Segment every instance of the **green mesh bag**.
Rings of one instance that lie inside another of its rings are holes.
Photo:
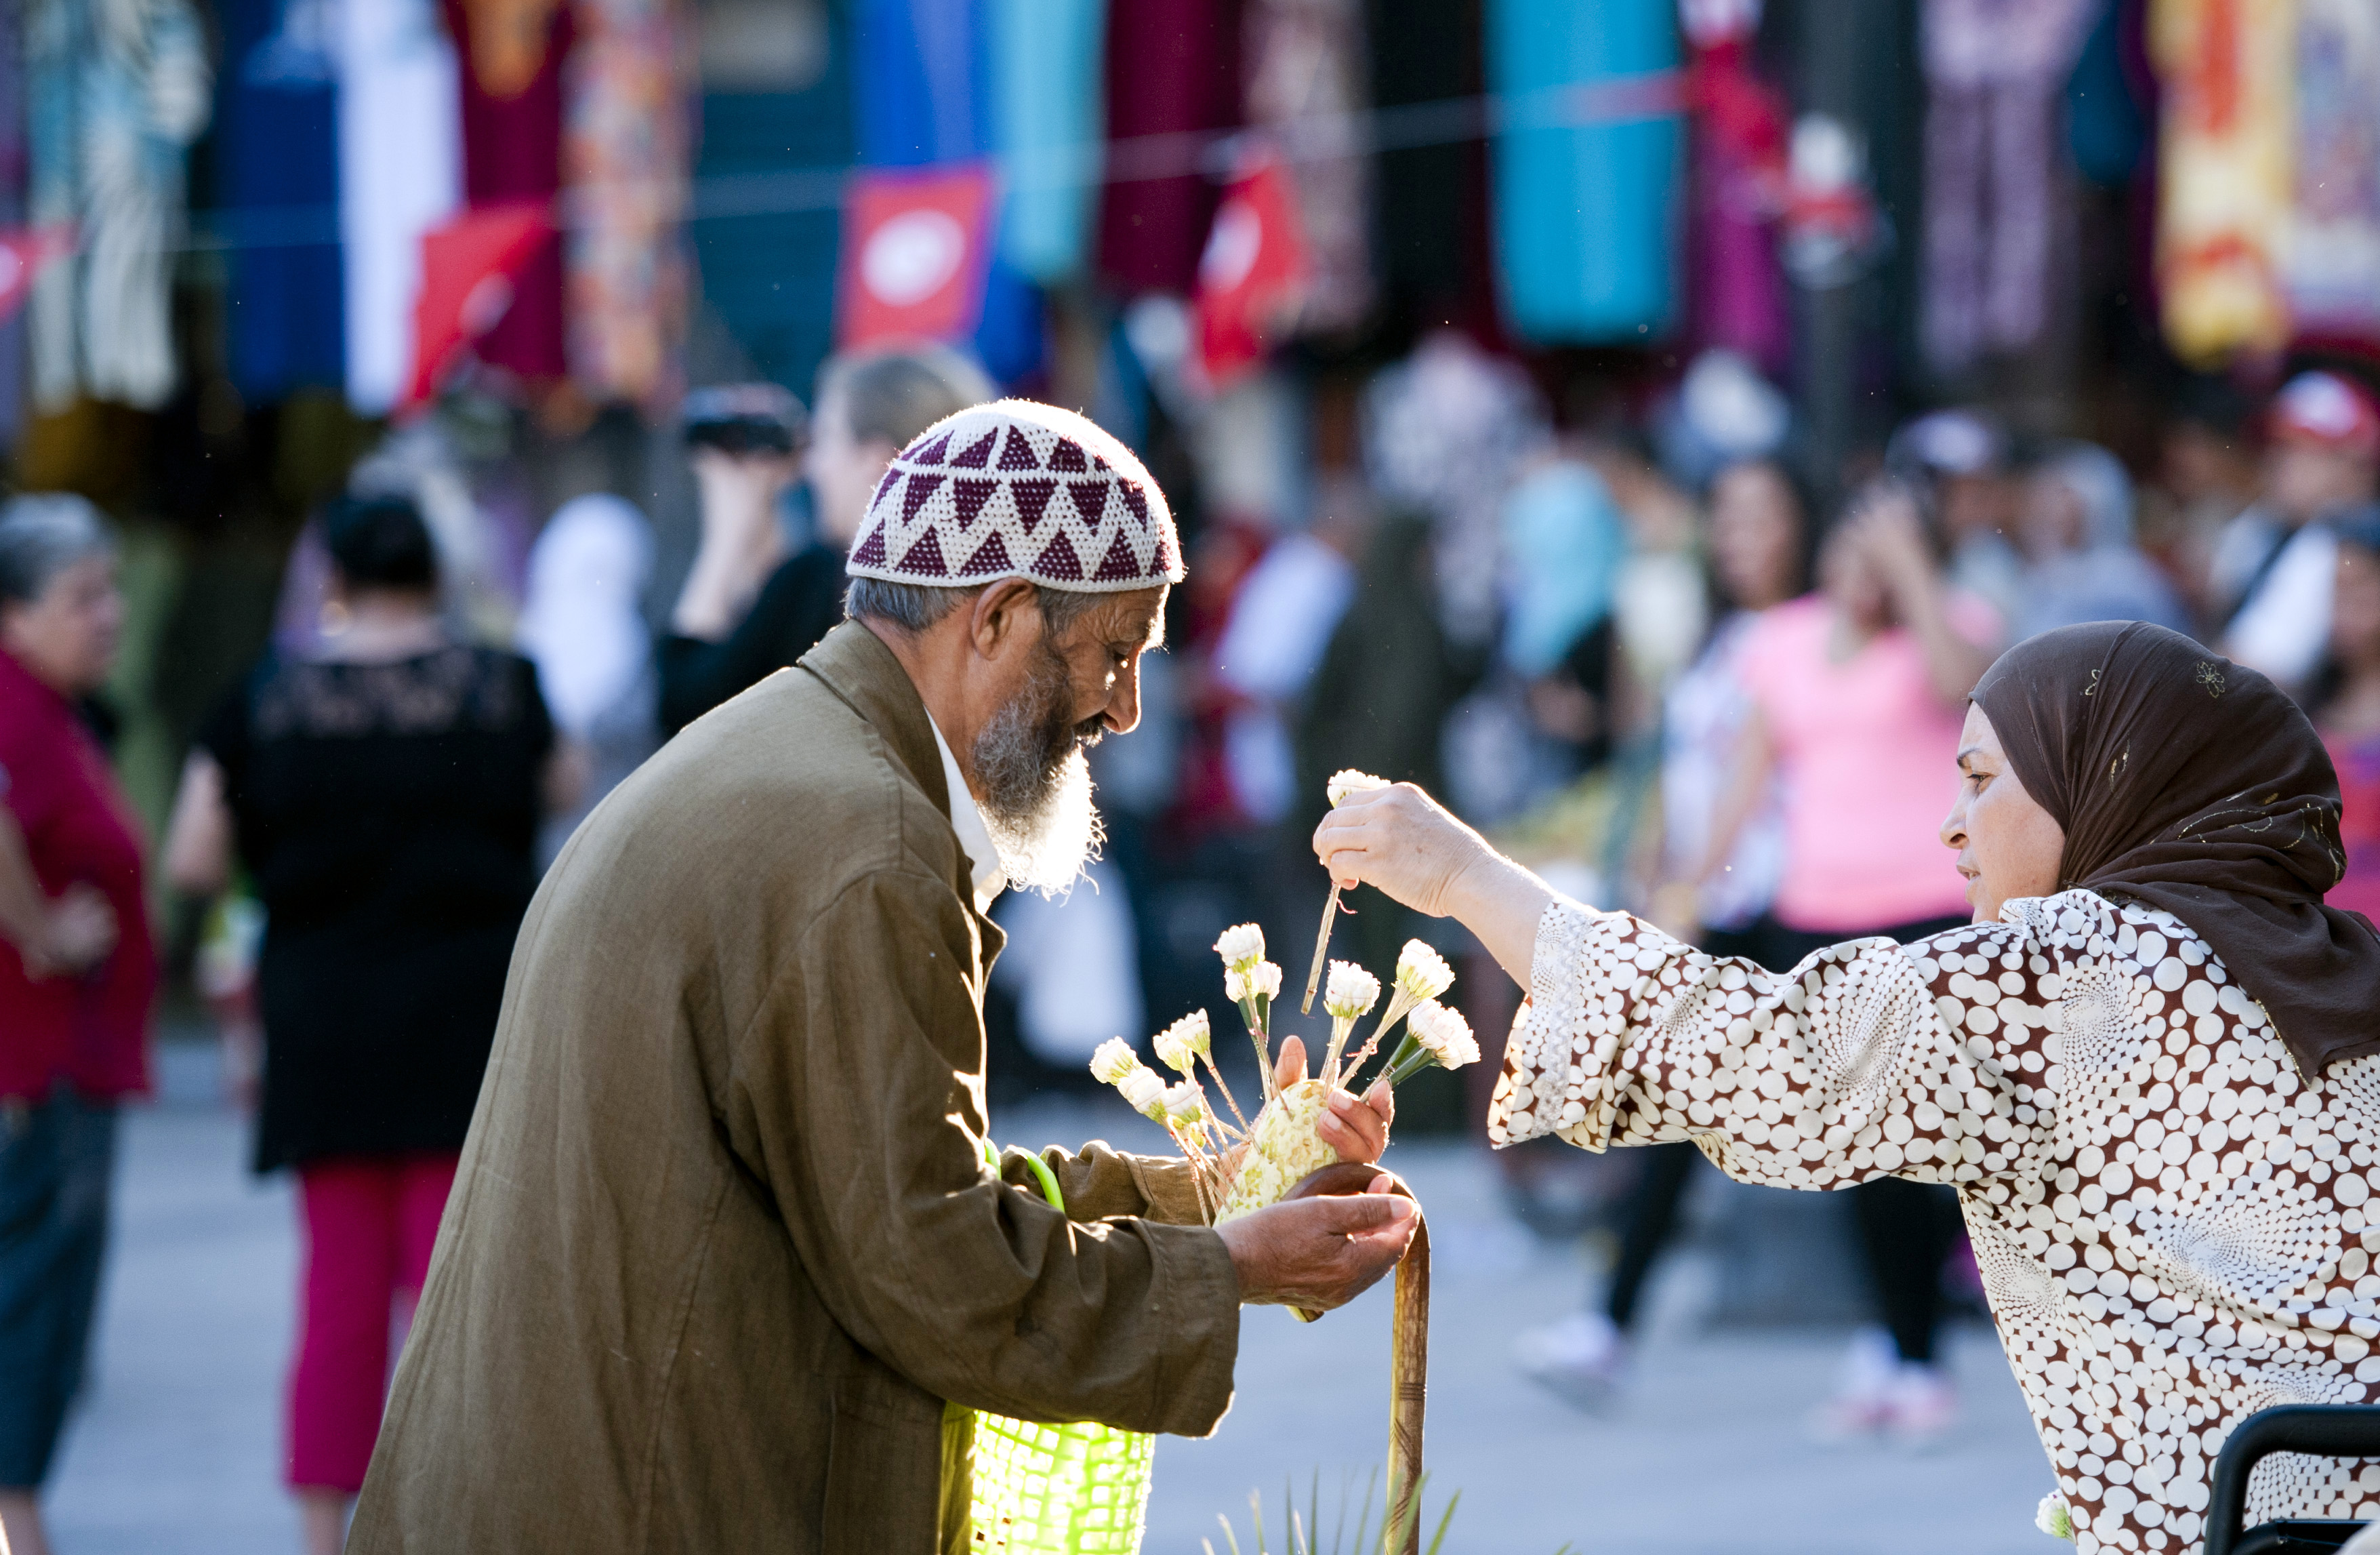
[[[978,1412],[975,1420],[972,1478],[972,1549],[1016,1555],[1138,1555],[1153,1473],[1155,1437],[1092,1423],[1046,1425]],[[1038,1156],[1025,1156],[1050,1204],[1063,1213],[1064,1204],[1054,1176]],[[998,1172],[998,1154],[987,1140],[985,1153]]]

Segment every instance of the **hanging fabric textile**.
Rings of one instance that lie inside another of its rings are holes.
[[[2192,365],[2212,365],[2240,348],[2277,350],[2289,342],[2289,323],[2278,251],[2287,236],[2292,191],[2292,82],[2299,0],[2151,0],[2151,54],[2164,90],[2156,265],[2166,336],[2177,354]]]
[[[276,402],[297,388],[344,386],[344,283],[338,241],[338,128],[334,0],[218,0],[225,67],[218,88],[216,182],[235,247],[229,257],[229,367],[234,384],[249,402]]]
[[[24,24],[27,0],[0,0],[0,227],[14,229],[23,226],[27,212],[26,74]],[[6,313],[0,321],[0,447],[14,447],[24,421],[26,408],[24,396],[27,325],[12,285]]]
[[[1485,339],[1494,336],[1496,309],[1487,232],[1487,156],[1482,142],[1468,140],[1405,147],[1384,146],[1378,151],[1375,181],[1377,263],[1390,314],[1430,324],[1455,324]],[[1403,7],[1385,26],[1386,12],[1376,8],[1366,30],[1372,99],[1378,112],[1394,116],[1402,108],[1478,96],[1484,89],[1477,17],[1467,4]]]
[[[1018,273],[1047,286],[1073,280],[1084,271],[1090,221],[1098,190],[1103,117],[1102,49],[1107,0],[986,0],[991,136],[1002,188],[998,257]]]
[[[970,163],[988,155],[991,147],[990,67],[986,0],[857,0],[854,7],[856,59],[856,104],[859,157],[864,165],[890,168]],[[1038,371],[1042,356],[1039,296],[1024,276],[1000,258],[996,241],[994,256],[984,278],[982,306],[968,343],[994,379],[1009,383]]]
[[[662,407],[674,399],[680,383],[687,293],[686,253],[678,232],[689,195],[692,128],[688,103],[696,83],[690,18],[683,0],[577,0],[578,44],[565,66],[562,164],[565,190],[568,352],[573,379],[593,397]]]
[[[1237,123],[1240,101],[1237,9],[1231,0],[1111,0],[1105,65],[1109,140],[1099,229],[1099,271],[1127,296],[1148,291],[1189,294],[1217,203],[1218,190],[1196,167],[1183,144],[1200,132],[1225,129]]]
[[[2296,82],[2295,208],[2288,252],[2288,290],[2297,334],[2340,342],[2380,343],[2380,10],[2368,0],[2299,0]]]
[[[2022,351],[2037,343],[2049,326],[2057,298],[2072,289],[2057,261],[2072,247],[2062,232],[2064,147],[2060,128],[2064,88],[2094,18],[2091,0],[1926,0],[1921,33],[1929,99],[1926,121],[1923,334],[1929,360],[1937,371],[1955,375],[1988,355]]]
[[[842,8],[819,0],[712,0],[698,9],[704,94],[696,174],[731,183],[775,183],[809,191],[809,198],[751,213],[718,213],[696,217],[688,230],[699,269],[702,318],[718,322],[734,348],[697,364],[705,383],[758,372],[808,397],[818,365],[830,348],[840,221],[834,186],[814,170],[843,168],[855,158],[850,48]]]
[[[347,398],[366,417],[383,414],[396,403],[413,376],[414,305],[421,280],[421,237],[451,218],[462,200],[458,63],[431,0],[338,0],[337,97],[339,218],[344,265]]]
[[[442,0],[446,24],[463,65],[459,72],[464,196],[470,206],[552,198],[561,187],[562,74],[577,33],[573,10],[560,0]],[[518,274],[507,311],[475,345],[480,360],[535,383],[550,383],[567,372],[565,338],[563,263],[559,244],[549,241]]]
[[[1673,0],[1611,0],[1589,8],[1566,0],[1487,0],[1487,57],[1489,89],[1500,99],[1503,125],[1493,140],[1496,241],[1501,294],[1513,333],[1536,345],[1638,342],[1668,332],[1675,308],[1677,201],[1682,135],[1679,47]]]
[[[1789,364],[1791,322],[1783,273],[1777,257],[1775,226],[1785,201],[1787,143],[1791,119],[1790,105],[1757,75],[1751,55],[1762,11],[1762,0],[1680,0],[1681,23],[1691,50],[1694,113],[1688,248],[1694,335],[1703,346],[1739,352],[1780,377]]]
[[[184,160],[187,149],[209,121],[212,84],[202,24],[186,0],[34,0],[26,21],[33,223],[74,223],[80,241],[78,255],[49,267],[34,285],[30,327],[34,398],[44,408],[61,408],[80,394],[150,409],[163,404],[173,389],[176,372],[170,321],[170,280],[185,215]]]
[[[1351,329],[1368,312],[1375,292],[1369,249],[1370,180],[1363,116],[1368,104],[1364,19],[1360,0],[1247,0],[1245,20],[1245,122],[1268,133],[1287,157],[1311,279],[1297,326],[1304,332],[1325,333]]]

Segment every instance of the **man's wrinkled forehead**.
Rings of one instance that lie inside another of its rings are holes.
[[[1165,627],[1164,605],[1170,590],[1163,585],[1113,595],[1089,610],[1076,621],[1076,638],[1089,637],[1114,648],[1135,646],[1152,651],[1163,647]]]

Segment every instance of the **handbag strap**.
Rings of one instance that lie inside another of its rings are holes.
[[[1050,1207],[1062,1214],[1065,1213],[1065,1207],[1062,1193],[1054,1174],[1038,1154],[1020,1152],[1021,1158],[1038,1178],[1043,1194]],[[1000,1149],[986,1136],[981,1142],[985,1160],[997,1179],[1002,1176]]]

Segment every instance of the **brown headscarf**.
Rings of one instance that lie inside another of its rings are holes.
[[[2318,1077],[2327,1063],[2380,1050],[2380,935],[2362,915],[2321,905],[2343,872],[2339,790],[2332,762],[2304,713],[2263,674],[2220,658],[2180,634],[2143,623],[2101,622],[2045,632],[2003,653],[1972,693],[1993,724],[2021,783],[2066,832],[2060,883],[2167,911],[2204,938],[2248,995],[2261,1002],[2305,1076]]]

